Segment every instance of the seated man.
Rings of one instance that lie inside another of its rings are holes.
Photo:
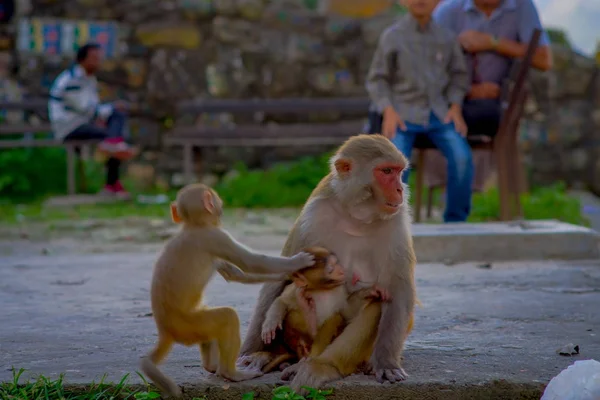
[[[56,139],[66,141],[72,140],[103,139],[97,149],[108,157],[106,164],[107,171],[106,184],[101,193],[125,199],[130,197],[119,181],[119,169],[121,161],[129,159],[135,155],[134,150],[123,140],[123,130],[126,118],[124,112],[127,108],[126,103],[118,101],[113,104],[100,104],[98,95],[97,82],[95,75],[101,64],[101,47],[96,44],[86,44],[79,49],[77,53],[76,64],[59,74],[53,83],[50,91],[49,110],[49,116]]]
[[[467,55],[467,64],[469,68],[472,85],[463,105],[463,115],[470,134],[494,136],[499,128],[501,113],[500,96],[503,80],[509,76],[512,59],[523,57],[535,29],[543,29],[533,0],[444,0],[434,11],[433,18],[439,24],[452,31],[457,37]],[[542,70],[551,69],[552,57],[547,34],[543,31],[532,63],[533,67]],[[478,191],[486,179],[485,174],[492,171],[477,167]],[[485,157],[492,159],[491,152],[485,152]],[[478,157],[479,161],[486,164],[482,159]]]
[[[382,33],[368,74],[366,87],[373,103],[383,115],[382,134],[388,137],[409,159],[416,135],[427,135],[448,160],[448,185],[446,206],[444,222],[464,222],[470,213],[471,201],[471,187],[473,172],[471,150],[465,138],[466,128],[462,115],[461,106],[465,95],[469,89],[468,75],[464,56],[452,32],[432,21],[431,15],[439,0],[404,0],[403,4],[407,7],[409,12]],[[408,174],[404,173],[403,180],[408,181]]]

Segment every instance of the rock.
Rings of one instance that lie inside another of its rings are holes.
[[[265,9],[266,1],[264,0],[237,0],[237,10],[242,17],[249,20],[257,20],[261,19]]]
[[[199,29],[194,24],[188,23],[184,23],[180,21],[171,21],[167,22],[151,22],[140,25],[135,31],[135,35],[141,44],[149,48],[158,47],[172,47],[188,49],[198,49],[202,42],[202,37]]]
[[[136,186],[139,190],[143,190],[151,188],[154,184],[155,176],[155,170],[153,166],[148,164],[138,163],[133,162],[128,164],[126,173],[128,178],[134,181]]]
[[[219,177],[214,174],[206,174],[201,177],[200,182],[208,186],[213,187],[219,182]]]

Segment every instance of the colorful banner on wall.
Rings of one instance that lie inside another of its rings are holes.
[[[114,58],[119,56],[118,29],[118,23],[110,21],[81,21],[61,19],[33,18],[21,20],[18,27],[17,48],[18,52],[51,55],[70,56],[74,54],[79,47],[88,42],[96,42],[103,48],[106,58]]]

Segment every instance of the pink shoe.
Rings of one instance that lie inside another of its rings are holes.
[[[112,190],[113,190],[115,195],[120,199],[125,200],[129,200],[131,199],[131,195],[125,190],[120,181],[118,181],[112,186]]]
[[[134,149],[129,146],[122,138],[111,138],[103,141],[98,145],[98,150],[104,153],[109,156],[116,158],[123,161],[128,160],[134,157],[137,153]]]

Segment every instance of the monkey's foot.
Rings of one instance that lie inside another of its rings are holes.
[[[216,373],[217,369],[217,367],[215,366],[205,366],[207,365],[203,366],[206,371],[212,374]]]
[[[399,368],[385,369],[377,369],[375,372],[376,380],[380,383],[387,381],[394,383],[402,381],[406,379],[408,375],[402,368],[398,367]]]
[[[302,387],[308,387],[318,389],[322,388],[326,384],[337,380],[343,378],[339,371],[332,364],[318,362],[314,360],[310,360],[303,363],[298,363],[299,367],[297,368],[296,375],[290,384],[290,387],[297,393],[301,395],[306,395],[307,391]]]
[[[305,360],[300,360],[298,363],[292,364],[283,369],[280,379],[284,381],[288,381],[295,377],[300,366],[306,362]]]
[[[169,397],[177,398],[181,398],[183,395],[181,389],[174,383],[170,383],[167,388],[166,386],[164,389],[165,394]]]
[[[242,367],[246,367],[253,370],[260,370],[271,361],[272,357],[271,353],[265,352],[257,352],[249,355],[243,356],[237,359],[237,365]]]
[[[258,370],[251,370],[247,369],[245,370],[237,370],[232,373],[218,373],[218,375],[225,379],[233,382],[237,382],[254,379],[263,375],[262,371]]]
[[[362,363],[357,367],[356,374],[374,375],[375,373],[373,366],[371,363],[366,361]]]

